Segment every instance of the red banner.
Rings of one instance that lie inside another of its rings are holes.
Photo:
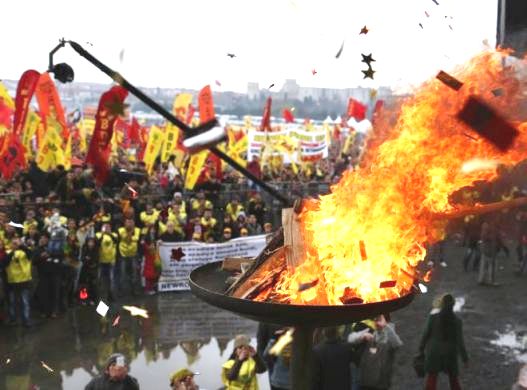
[[[198,101],[199,105],[200,122],[201,124],[214,120],[215,116],[212,93],[209,84],[199,91]]]
[[[58,92],[55,85],[48,72],[44,72],[39,78],[36,93],[36,98],[38,102],[41,115],[45,124],[48,117],[53,117],[62,127],[62,135],[65,145],[69,137],[69,128],[68,128],[64,112]]]
[[[264,110],[264,111],[261,124],[261,130],[266,131],[271,131],[271,122],[270,124],[271,110],[272,101],[271,97],[268,97],[266,103]]]
[[[19,135],[22,133],[29,110],[29,105],[38,83],[40,77],[40,73],[34,70],[27,70],[21,77],[18,84],[15,101],[15,108],[13,128],[13,134]]]
[[[215,113],[213,99],[211,90],[210,86],[206,86],[200,91],[198,99],[199,106],[200,124],[213,120],[215,117]],[[216,178],[221,181],[223,177],[221,159],[213,154],[209,154],[208,160],[212,163],[212,167],[216,174]],[[200,178],[198,179],[198,183],[202,182],[207,180],[207,176],[211,177],[211,172],[209,172],[209,166],[202,170]]]
[[[96,120],[93,134],[86,159],[86,163],[93,165],[94,169],[94,174],[97,184],[102,185],[107,179],[109,168],[109,158],[111,151],[111,140],[113,133],[113,128],[115,121],[119,115],[123,113],[124,109],[124,101],[127,95],[127,91],[122,87],[114,85],[111,89],[103,94],[100,99],[96,116]]]

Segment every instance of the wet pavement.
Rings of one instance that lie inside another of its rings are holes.
[[[123,352],[131,363],[131,374],[139,380],[142,389],[155,390],[168,389],[168,377],[172,371],[186,366],[201,373],[196,382],[204,389],[215,390],[221,387],[220,374],[222,363],[227,360],[232,350],[234,336],[241,332],[255,337],[257,324],[207,305],[188,293],[164,293],[157,296],[123,300],[112,306],[105,319],[95,313],[95,307],[76,307],[58,319],[45,321],[32,329],[0,327],[0,390],[25,390],[36,384],[40,389],[61,390],[83,389],[112,352]],[[392,390],[412,390],[423,389],[423,381],[414,374],[411,361],[417,350],[424,324],[435,296],[450,291],[456,298],[456,312],[463,321],[465,340],[470,360],[469,368],[461,371],[462,389],[509,389],[516,378],[520,365],[527,361],[527,275],[515,275],[516,261],[514,254],[511,259],[500,258],[498,276],[499,287],[478,286],[475,273],[462,271],[463,248],[450,242],[445,248],[448,267],[436,267],[427,294],[417,296],[411,305],[393,314],[392,318],[404,343],[395,360]],[[121,305],[145,306],[151,318],[131,317],[129,313],[121,309],[119,325],[111,326]],[[260,389],[268,390],[267,377],[265,373],[259,377]],[[448,386],[443,375],[440,388]],[[55,371],[46,371],[41,362]]]
[[[255,337],[257,324],[212,307],[200,301],[189,293],[166,293],[155,296],[123,300],[112,306],[105,318],[99,316],[91,306],[81,306],[71,309],[63,316],[53,320],[45,320],[31,329],[0,327],[0,389],[17,390],[36,388],[54,390],[81,390],[98,371],[110,354],[116,352],[124,353],[130,363],[130,374],[138,379],[142,389],[157,390],[168,389],[168,379],[171,372],[182,367],[187,367],[201,374],[195,380],[203,389],[215,390],[221,387],[220,373],[222,363],[227,360],[233,348],[233,339],[236,334],[243,333]],[[121,305],[134,305],[144,307],[149,313],[149,318],[133,317],[127,312],[120,309]],[[260,389],[268,389],[266,374],[260,376]],[[118,325],[111,326],[118,314],[120,318]],[[42,362],[54,371],[44,368]]]

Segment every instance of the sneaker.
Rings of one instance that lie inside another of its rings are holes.
[[[444,268],[446,268],[448,266],[446,262],[442,261],[441,263],[440,261],[440,266]]]
[[[434,262],[433,261],[429,261],[427,265],[430,267],[433,267],[434,266]]]

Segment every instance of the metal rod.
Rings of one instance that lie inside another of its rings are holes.
[[[291,378],[292,390],[308,390],[312,388],[312,368],[313,346],[313,340],[314,330],[311,326],[302,325],[300,326],[295,326],[293,335],[291,369]]]
[[[194,136],[204,131],[209,130],[216,126],[218,121],[214,120],[205,123],[195,128],[191,128],[177,118],[152,99],[146,95],[140,90],[130,83],[119,74],[101,62],[77,43],[73,41],[67,41],[76,52],[114,80],[116,82],[170,122],[185,131],[185,136]],[[255,176],[229,156],[213,146],[208,148],[210,152],[214,154],[267,192],[286,206],[290,206],[292,202],[287,199],[272,187],[260,179]]]

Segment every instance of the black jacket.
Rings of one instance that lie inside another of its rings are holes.
[[[313,385],[312,390],[349,390],[351,387],[351,381],[350,366],[352,359],[353,349],[352,345],[341,340],[329,340],[321,343],[314,348],[313,371]]]
[[[111,381],[107,374],[104,374],[94,378],[86,385],[85,390],[140,390],[139,385],[136,379],[128,375],[124,379],[123,381],[117,382]]]

